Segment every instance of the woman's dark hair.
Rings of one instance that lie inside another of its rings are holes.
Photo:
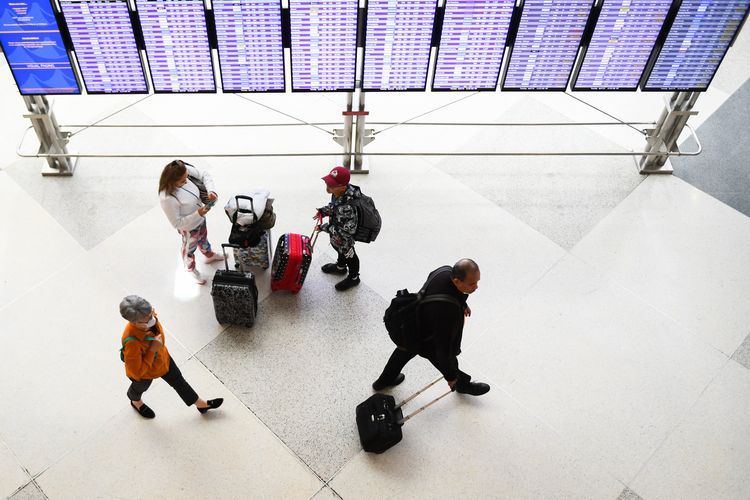
[[[160,176],[158,192],[166,191],[167,195],[172,195],[176,189],[176,182],[185,175],[186,169],[184,162],[180,160],[174,160],[165,166]]]

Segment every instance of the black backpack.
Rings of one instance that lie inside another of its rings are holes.
[[[351,200],[350,205],[354,207],[356,211],[358,220],[357,227],[354,237],[355,241],[367,243],[375,241],[380,231],[382,222],[378,211],[375,206],[374,202],[371,197],[363,194],[360,189],[361,196]]]
[[[421,290],[417,293],[411,293],[404,289],[398,291],[385,312],[383,320],[390,338],[397,346],[413,351],[418,351],[422,344],[429,341],[431,337],[424,338],[419,326],[419,309],[427,303],[442,302],[454,304],[460,311],[463,307],[456,298],[447,294],[435,294],[425,295],[426,289],[436,275],[447,270],[450,266],[444,266],[431,273]]]

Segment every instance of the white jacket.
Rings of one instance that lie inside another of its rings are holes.
[[[183,186],[176,189],[174,193],[168,194],[165,190],[159,193],[161,207],[172,226],[179,231],[183,232],[195,229],[203,223],[204,218],[196,211],[204,205],[200,200],[198,187],[188,179],[187,183]],[[186,165],[188,175],[202,180],[208,192],[215,192],[215,187],[211,176],[206,171],[200,171],[192,166]]]

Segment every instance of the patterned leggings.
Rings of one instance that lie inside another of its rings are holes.
[[[202,224],[195,229],[188,231],[180,231],[182,238],[182,242],[181,255],[184,263],[188,271],[193,271],[195,268],[195,252],[198,247],[205,256],[209,257],[213,255],[213,252],[207,238],[207,228],[205,219]]]

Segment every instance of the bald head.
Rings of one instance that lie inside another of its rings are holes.
[[[476,262],[468,258],[463,258],[456,262],[453,267],[451,273],[452,282],[460,292],[469,294],[474,292],[478,287],[478,282],[480,278],[480,271]]]

